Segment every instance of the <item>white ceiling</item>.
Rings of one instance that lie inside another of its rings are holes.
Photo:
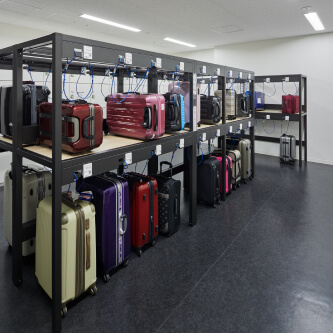
[[[333,31],[333,0],[196,0],[69,0],[0,0],[0,22],[13,24],[49,32],[55,31],[74,35],[102,40],[109,42],[168,53],[172,53],[211,48],[216,46],[261,40],[312,34],[316,33],[303,16],[302,7],[311,6],[313,10],[318,12],[326,28],[325,32]],[[84,13],[99,17],[141,29],[141,33],[136,33],[79,18]],[[197,45],[197,48],[193,49],[164,41],[163,37],[169,37]]]

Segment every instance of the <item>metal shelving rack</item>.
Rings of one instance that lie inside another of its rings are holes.
[[[290,74],[285,75],[275,75],[255,76],[255,83],[260,83],[265,82],[267,78],[273,83],[281,83],[287,76],[290,82],[298,83],[299,99],[299,114],[282,114],[282,100],[280,104],[265,104],[265,111],[255,111],[256,119],[266,119],[267,114],[271,120],[283,120],[285,116],[289,116],[289,121],[298,122],[299,126],[298,136],[298,140],[296,142],[299,148],[299,166],[302,167],[303,153],[302,147],[304,147],[304,161],[307,162],[307,114],[308,110],[307,105],[307,78],[305,75],[297,74]],[[268,142],[279,143],[281,139],[277,138],[257,135],[255,137],[256,140]]]
[[[52,169],[52,317],[52,330],[58,333],[61,329],[61,222],[61,199],[62,185],[74,182],[74,172],[82,172],[84,164],[92,163],[92,176],[115,169],[122,171],[125,154],[132,153],[132,164],[149,158],[148,173],[155,174],[158,168],[158,158],[155,153],[151,159],[152,152],[156,152],[156,146],[160,145],[162,154],[173,152],[182,139],[186,151],[186,158],[183,166],[178,168],[178,172],[187,171],[189,179],[189,224],[193,227],[196,223],[197,195],[197,145],[204,132],[207,140],[215,138],[220,129],[219,141],[225,149],[225,140],[230,124],[226,122],[224,111],[221,124],[209,126],[202,126],[197,129],[195,116],[191,113],[189,129],[148,142],[139,141],[133,144],[133,140],[125,138],[119,146],[108,145],[114,137],[110,135],[104,137],[105,146],[88,153],[70,155],[62,152],[62,115],[62,80],[63,70],[67,59],[73,59],[74,50],[84,50],[86,46],[92,47],[92,58],[90,62],[95,75],[105,75],[105,68],[114,68],[121,55],[127,63],[127,53],[131,54],[131,64],[126,63],[129,68],[136,68],[137,72],[144,72],[147,68],[151,68],[148,78],[148,93],[158,93],[158,79],[171,72],[178,72],[183,79],[190,81],[191,93],[191,111],[196,103],[195,89],[198,72],[204,64],[209,73],[218,77],[218,85],[224,92],[223,102],[225,107],[225,89],[227,68],[219,65],[205,64],[196,61],[152,52],[54,33],[50,35],[0,50],[0,69],[13,69],[13,75],[13,131],[13,139],[0,138],[0,149],[12,152],[13,202],[12,276],[13,282],[17,287],[23,283],[22,260],[22,242],[35,236],[34,221],[22,225],[22,159],[26,158]],[[23,108],[21,95],[22,85],[22,66],[29,63],[32,71],[49,71],[52,67],[52,149],[41,146],[27,146],[22,144],[22,133],[26,130],[22,124]],[[241,124],[250,127],[250,136],[254,142],[254,113],[251,118],[237,119],[231,125],[237,127]],[[124,63],[117,71],[117,80],[118,92],[123,91],[123,79],[127,74]],[[88,61],[84,59],[77,59],[71,63],[67,73],[80,73],[82,65]],[[254,85],[254,73],[245,71],[245,75],[252,75],[252,92]],[[189,159],[187,159],[187,149],[189,149]],[[220,68],[219,76],[216,68]],[[225,185],[225,171],[223,175]]]

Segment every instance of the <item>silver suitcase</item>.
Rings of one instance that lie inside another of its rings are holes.
[[[280,137],[280,162],[283,163],[295,164],[296,154],[296,137],[292,135],[288,135],[284,134]]]

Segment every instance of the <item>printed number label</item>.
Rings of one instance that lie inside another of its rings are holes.
[[[84,46],[83,56],[85,60],[86,59],[92,60],[93,56],[93,54],[92,47],[90,46]]]

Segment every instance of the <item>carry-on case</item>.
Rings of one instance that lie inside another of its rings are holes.
[[[91,202],[78,200],[74,201],[64,195],[62,197],[62,220],[57,222],[61,223],[62,235],[62,247],[61,251],[62,255],[62,295],[61,299],[62,305],[62,315],[66,317],[67,311],[67,303],[77,298],[87,290],[90,289],[90,294],[95,295],[97,291],[96,284],[96,245],[95,222],[95,207]],[[40,202],[37,209],[36,220],[36,249],[35,274],[39,283],[51,299],[52,297],[52,197],[50,196]]]
[[[221,191],[220,186],[221,172],[220,174],[221,167],[221,163],[215,157],[206,156],[202,161],[197,167],[197,182],[199,190],[197,192],[197,200],[212,206],[216,208],[216,204],[220,204],[220,193]],[[199,157],[198,160],[199,164],[202,158],[203,157]]]
[[[24,166],[22,172],[22,223],[33,223],[35,227],[36,209],[39,201],[52,194],[52,174],[48,171],[42,170],[37,167],[28,167]],[[4,221],[4,231],[6,239],[9,245],[12,246],[12,174],[11,170],[7,170],[4,179],[4,196],[3,201]],[[27,256],[35,252],[35,237],[22,243],[22,255]]]
[[[185,122],[188,126],[190,123],[190,82],[186,81],[181,81],[179,82],[169,83],[169,84],[168,88],[169,92],[181,94],[184,98],[185,110]],[[200,84],[197,83],[196,89],[197,97],[196,95],[197,100],[196,107],[196,121],[198,126],[200,126],[201,122],[200,97]]]
[[[255,95],[255,110],[261,111],[265,110],[265,94],[262,92],[257,92],[256,90]]]
[[[172,131],[179,131],[184,129],[185,123],[185,111],[184,100],[183,95],[170,93],[167,93],[163,95],[165,99],[165,128],[167,132]]]
[[[295,114],[299,113],[299,96],[289,95],[283,95],[282,98],[282,113],[289,114]]]
[[[226,89],[226,119],[228,120],[232,120],[236,119],[236,111],[237,95],[236,91],[232,89]],[[222,90],[216,90],[214,94],[215,94],[216,97],[220,97],[221,101],[222,101]],[[221,115],[222,113],[222,103],[221,104]]]
[[[244,94],[237,94],[237,102],[236,113],[237,117],[246,117],[249,115],[250,105],[250,100],[248,96]]]
[[[156,179],[158,187],[158,211],[159,233],[169,237],[180,229],[180,194],[181,184],[180,180],[176,180],[172,178],[172,164],[168,162],[160,162],[160,174],[154,175],[155,180]],[[162,175],[162,166],[167,164],[170,168],[170,177],[166,177]]]
[[[74,102],[64,101],[62,103],[62,149],[71,153],[81,152],[91,150],[101,145],[103,140],[103,109],[97,104],[92,104],[79,100]],[[39,105],[39,110],[40,136],[39,134],[40,143],[50,146],[52,146],[52,103],[43,103]]]
[[[23,122],[22,143],[27,144],[35,143],[39,136],[38,127],[38,113],[36,108],[40,103],[47,102],[50,91],[46,86],[35,85],[33,81],[24,81],[22,86]],[[13,133],[12,129],[13,125],[12,98],[13,90],[12,86],[2,86],[0,89],[0,133],[5,136],[12,137]]]
[[[201,94],[200,99],[201,107],[200,105],[201,113],[201,123],[204,124],[214,124],[218,123],[221,119],[221,105],[220,98],[218,97],[202,95]]]
[[[127,267],[131,251],[130,232],[129,190],[127,181],[125,178],[112,173],[107,173],[102,175],[85,179],[81,187],[81,191],[91,191],[93,195],[91,202],[95,205],[96,211],[96,236],[97,258],[97,268],[99,273],[102,274],[105,282],[109,282],[111,270],[122,264]]]
[[[226,156],[226,192],[227,194],[231,193],[232,187],[232,160],[230,156]],[[219,151],[214,151],[212,155],[212,157],[216,158],[220,163],[221,168],[220,169],[220,173],[222,176],[222,159],[221,152]],[[220,184],[221,194],[223,189],[222,182],[222,178],[221,176]]]
[[[292,135],[288,135],[284,134],[280,137],[280,162],[283,163],[295,164],[296,154],[296,137]]]
[[[246,183],[247,180],[251,180],[252,178],[252,161],[251,157],[252,153],[252,145],[250,140],[248,139],[242,139],[241,141],[240,139],[236,148],[240,151],[241,155],[241,178],[243,183]]]
[[[241,155],[239,150],[228,150],[227,153],[228,156],[231,157],[232,161],[232,186],[233,190],[236,190],[236,188],[240,187],[241,179]]]
[[[107,97],[107,123],[109,132],[117,135],[145,140],[157,139],[165,134],[165,99],[163,95],[155,94],[142,94],[136,93],[134,94],[115,94]]]
[[[130,219],[131,223],[130,225],[131,245],[138,255],[141,256],[143,247],[148,244],[155,245],[158,234],[158,193],[157,182],[155,179],[131,172],[124,175],[128,182],[130,191]]]

